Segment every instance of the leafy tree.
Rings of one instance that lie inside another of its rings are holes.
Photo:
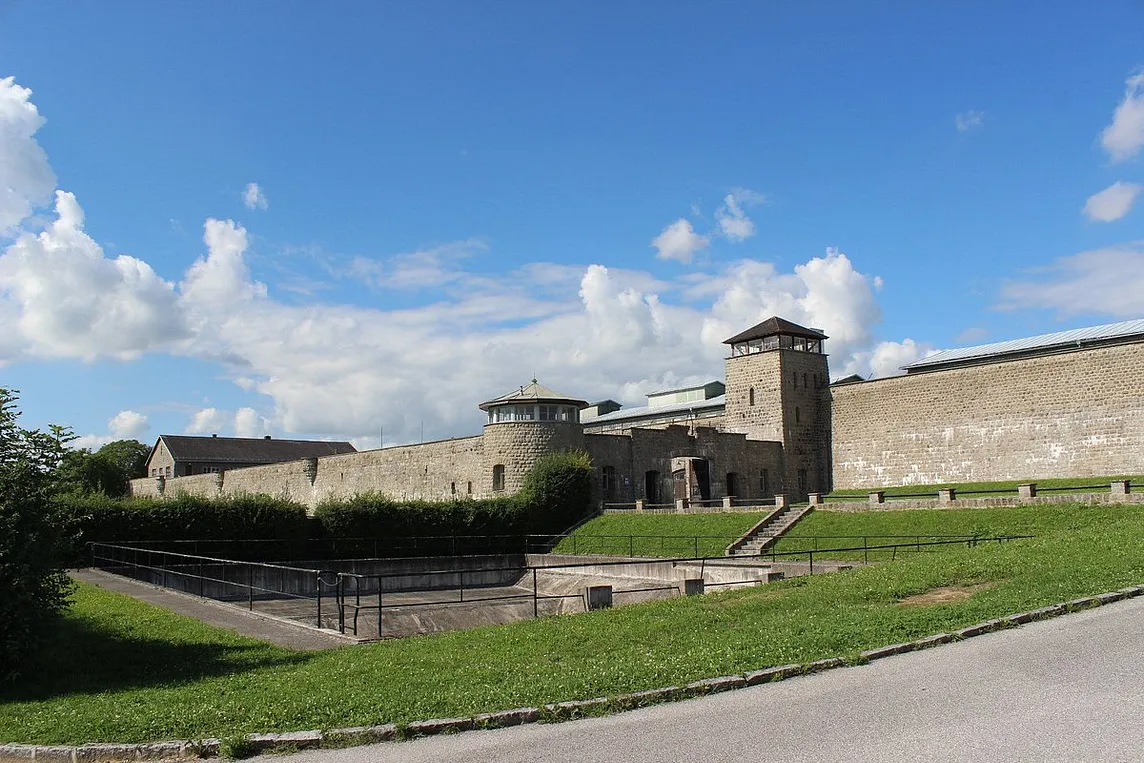
[[[105,445],[96,451],[95,455],[110,461],[116,468],[125,480],[140,478],[147,476],[146,471],[147,460],[151,452],[151,447],[133,439],[127,439],[114,441]]]
[[[52,499],[57,489],[57,470],[66,453],[66,444],[73,436],[69,430],[53,425],[47,433],[19,428],[16,392],[0,387],[0,681],[12,679],[17,673],[21,659],[25,656],[48,617],[64,607],[71,589],[71,582],[61,568],[70,551],[71,540],[68,521],[60,514]]]
[[[113,497],[125,497],[129,492],[129,479],[145,476],[146,461],[150,451],[148,447],[134,440],[120,440],[107,444],[94,453],[86,449],[68,451],[63,457],[58,474],[61,490],[86,494],[100,493]]]

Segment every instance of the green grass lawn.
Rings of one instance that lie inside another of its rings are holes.
[[[1127,479],[1134,484],[1144,484],[1144,475],[1120,475],[1114,476],[980,482],[906,485],[882,488],[886,497],[927,493],[936,495],[939,489],[950,488],[961,491],[986,491],[970,497],[986,497],[990,495],[1014,495],[1018,484],[1033,482],[1040,488],[1069,488],[1071,489],[1053,492],[1088,492],[1084,487],[1100,485],[1106,492],[1111,481]],[[829,494],[827,500],[849,500],[855,497],[865,498],[873,489],[856,489],[852,490],[838,490]]]
[[[736,512],[702,514],[605,514],[590,520],[556,546],[553,553],[658,556],[690,556],[722,554],[727,545],[741,536],[767,514],[757,512],[735,513]]]
[[[229,634],[114,594],[84,586],[25,680],[0,694],[0,741],[54,743],[229,737],[239,733],[325,728],[457,716],[557,701],[605,696],[788,663],[802,663],[833,656],[855,658],[861,650],[951,630],[989,618],[1144,582],[1144,506],[1038,506],[1002,509],[879,513],[837,516],[819,512],[801,531],[832,529],[867,534],[903,529],[969,527],[1034,533],[1033,540],[913,555],[894,562],[760,587],[570,616],[554,616],[510,625],[347,647],[324,653],[296,653]],[[961,602],[917,607],[898,606],[899,599],[941,586],[995,582]]]

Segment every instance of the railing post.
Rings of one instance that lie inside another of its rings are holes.
[[[344,595],[345,577],[339,572],[337,586],[338,601],[339,619],[339,632],[345,634],[345,593]]]
[[[698,535],[694,538],[693,557],[699,557],[698,550]]]
[[[253,565],[248,563],[248,608],[251,612],[253,609]],[[320,611],[320,597],[319,599],[319,613]],[[320,587],[319,589],[319,598],[320,596]],[[320,622],[320,615],[319,617],[319,624]]]
[[[868,536],[863,536],[864,563],[868,563]]]
[[[533,584],[534,612],[534,618],[538,617],[538,594],[537,571],[534,566],[532,570]]]
[[[812,576],[814,573],[814,551],[812,550],[808,552],[809,558],[809,574]]]
[[[460,602],[464,602],[464,574],[465,570],[463,568],[459,570],[460,580]]]
[[[380,574],[377,579],[378,593],[378,621],[377,625],[378,637],[380,639],[382,635],[383,611],[382,586],[382,579]]]
[[[199,576],[198,574],[199,582],[199,596],[202,597],[204,596],[204,590],[203,563],[201,557],[200,558],[198,568]]]
[[[629,535],[629,557],[634,557],[634,535]]]

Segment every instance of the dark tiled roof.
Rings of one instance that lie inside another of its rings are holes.
[[[356,452],[355,446],[348,442],[298,440],[161,435],[159,439],[164,443],[176,461],[262,464],[283,462],[309,458]]]
[[[826,335],[817,330],[804,327],[776,316],[768,319],[724,341],[724,344],[738,343],[773,335],[782,334],[812,339],[827,339]]]

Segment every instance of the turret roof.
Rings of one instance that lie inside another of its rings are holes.
[[[494,399],[481,403],[479,408],[486,411],[493,407],[506,404],[523,403],[559,403],[573,405],[581,409],[589,406],[586,401],[570,397],[539,384],[535,378],[530,383]]]
[[[823,340],[828,338],[824,333],[816,329],[804,327],[779,317],[774,316],[724,341],[723,344],[734,344],[769,336],[781,334],[813,339]]]

